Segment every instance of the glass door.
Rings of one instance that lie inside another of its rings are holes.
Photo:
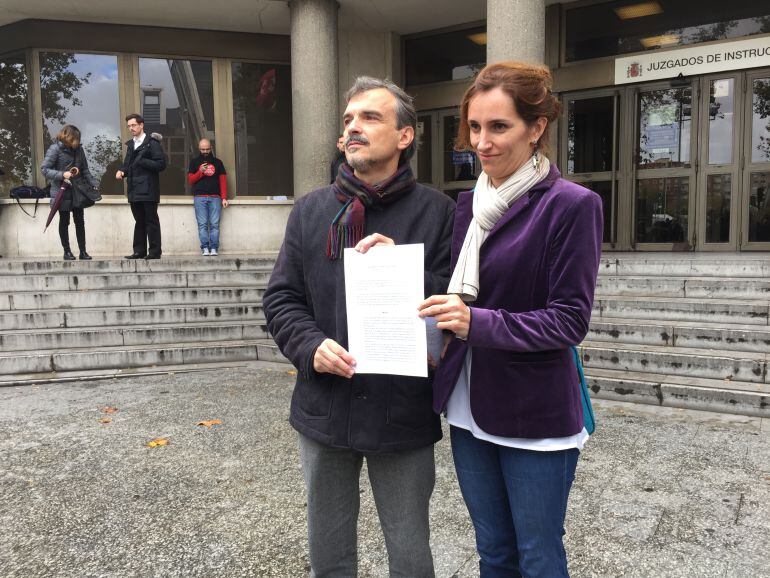
[[[744,132],[743,177],[741,249],[770,250],[770,70],[746,74],[745,128]]]
[[[618,169],[619,95],[617,91],[593,91],[589,93],[567,95],[565,99],[564,116],[561,123],[562,134],[560,141],[562,145],[561,158],[567,160],[563,169],[565,178],[578,183],[598,194],[602,198],[604,217],[603,245],[605,249],[617,248],[618,238],[617,224],[618,206]]]
[[[696,186],[696,164],[693,159],[697,140],[697,83],[689,81],[675,88],[669,83],[647,86],[636,89],[636,110],[635,149],[633,168],[633,234],[632,247],[638,250],[663,250],[690,251],[695,245],[694,215],[696,207],[694,190]]]
[[[700,119],[700,145],[698,161],[697,200],[697,226],[696,245],[698,250],[711,251],[737,250],[738,241],[740,170],[740,146],[739,131],[742,109],[740,100],[735,96],[741,92],[743,76],[723,74],[701,78]]]

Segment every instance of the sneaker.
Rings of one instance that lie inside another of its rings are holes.
[[[212,247],[209,254],[212,256],[218,256],[218,254],[217,249],[213,249]]]
[[[209,256],[210,254],[209,249],[207,248],[203,248],[202,251],[202,256]]]

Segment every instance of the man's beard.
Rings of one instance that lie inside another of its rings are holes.
[[[347,164],[355,171],[361,172],[365,172],[369,169],[374,165],[374,160],[370,158],[351,158],[346,156]]]

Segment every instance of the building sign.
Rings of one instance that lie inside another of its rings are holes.
[[[659,51],[615,59],[615,84],[623,84],[663,79],[673,78],[679,75],[688,76],[766,66],[770,66],[770,36],[700,46],[668,51]]]

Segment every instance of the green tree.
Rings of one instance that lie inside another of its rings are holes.
[[[27,93],[28,79],[24,63],[17,58],[8,58],[0,62],[0,167],[6,173],[6,177],[13,185],[30,181],[31,163],[31,153]]]
[[[92,173],[97,179],[101,179],[107,166],[121,158],[122,144],[120,137],[112,137],[100,134],[92,138],[89,143],[84,146],[85,151],[88,157],[89,167]]]

